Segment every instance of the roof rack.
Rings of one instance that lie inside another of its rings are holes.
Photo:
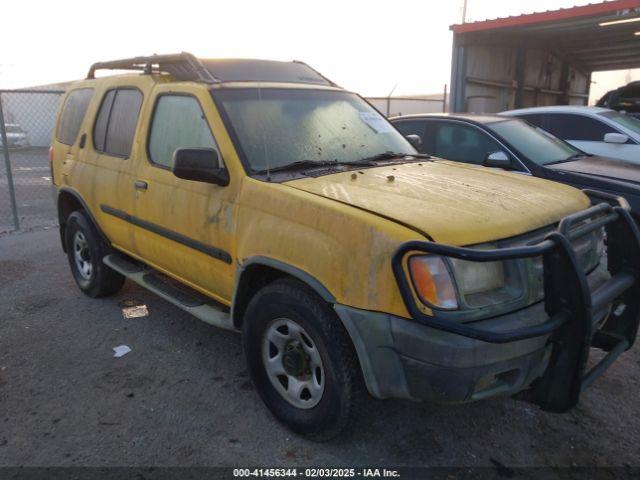
[[[325,80],[327,82],[332,86],[336,87],[341,88],[340,86],[328,78],[312,67],[305,62],[303,61],[297,60],[293,60],[293,63],[300,64],[305,66],[315,73],[321,78]]]
[[[165,72],[170,74],[180,81],[201,81],[207,83],[221,83],[204,66],[193,54],[186,52],[175,54],[144,56],[104,62],[99,62],[92,65],[87,75],[87,79],[94,79],[96,70],[129,70],[140,71],[146,74]]]

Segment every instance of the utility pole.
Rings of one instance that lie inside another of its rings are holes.
[[[463,0],[462,18],[462,22],[463,24],[466,23],[467,9],[467,4],[468,0]]]

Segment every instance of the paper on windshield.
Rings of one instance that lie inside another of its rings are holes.
[[[377,133],[389,133],[393,131],[392,126],[380,115],[376,112],[359,112],[360,119],[364,122]]]

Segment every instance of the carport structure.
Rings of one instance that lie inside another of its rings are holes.
[[[455,25],[451,26],[454,35],[453,46],[450,109],[455,112],[496,112],[509,109],[545,105],[587,105],[592,72],[640,68],[640,0],[616,0],[607,2],[558,10]]]

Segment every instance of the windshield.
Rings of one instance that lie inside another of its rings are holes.
[[[357,95],[343,91],[304,89],[245,88],[239,89],[215,90],[212,94],[229,122],[249,169],[255,173],[304,161],[316,161],[320,164],[330,162],[350,163],[387,152],[415,155],[416,151],[408,142],[387,120]]]
[[[514,119],[489,124],[488,127],[509,143],[523,155],[533,162],[539,165],[545,165],[570,159],[583,153],[569,144],[547,132],[541,129],[523,121]]]
[[[640,120],[626,114],[624,114],[614,111],[610,111],[598,114],[600,115],[627,129],[628,129],[637,134],[640,135]]]

